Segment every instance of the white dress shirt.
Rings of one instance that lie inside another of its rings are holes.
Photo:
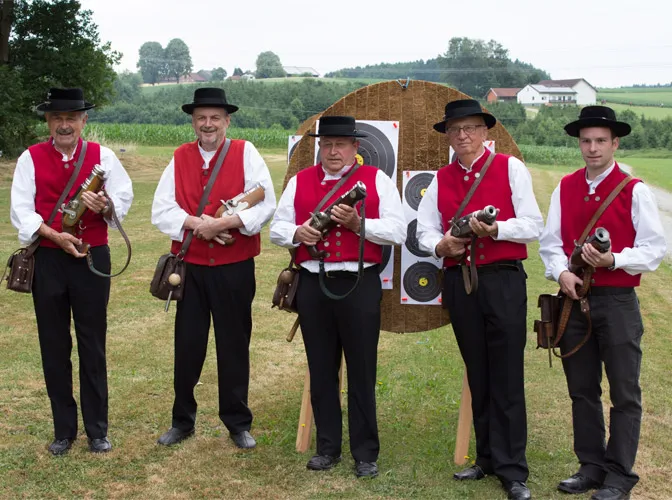
[[[265,189],[265,199],[254,206],[238,213],[243,225],[239,230],[244,235],[251,236],[257,234],[273,215],[275,209],[276,201],[272,180],[268,169],[261,155],[252,143],[246,141],[244,145],[244,191],[248,191],[259,184]],[[151,221],[159,230],[175,241],[182,241],[184,234],[184,224],[189,214],[177,204],[175,193],[175,182],[174,161],[173,157],[161,176],[153,198]],[[206,151],[202,149],[199,142],[199,151],[204,161],[203,169],[208,168],[208,163],[214,156],[216,151]]]
[[[379,201],[379,218],[366,218],[365,225],[365,239],[373,243],[381,245],[402,245],[406,239],[406,223],[398,189],[392,180],[384,172],[377,170],[375,179],[375,183]],[[295,175],[289,181],[286,188],[281,197],[274,217],[270,227],[270,238],[274,244],[288,248],[297,247],[301,244],[293,241],[295,233],[299,226],[296,222],[294,203],[296,192],[297,180]],[[347,261],[345,262],[325,262],[325,271],[341,271],[358,272],[358,262]],[[319,272],[319,260],[314,260],[302,262],[301,266],[311,272],[315,273]],[[332,180],[339,179],[350,170],[352,166],[344,168],[336,174],[330,174],[325,169],[325,180]],[[363,267],[370,267],[375,263],[365,262]]]
[[[615,268],[622,269],[632,275],[655,270],[662,260],[666,252],[666,245],[663,227],[659,216],[655,197],[652,192],[642,181],[634,185],[631,212],[631,219],[636,233],[633,248],[624,248],[621,252],[613,254],[615,259]],[[557,281],[561,273],[568,270],[568,257],[564,254],[561,229],[560,183],[552,194],[546,225],[541,235],[539,252],[546,269],[545,275],[548,279]],[[586,182],[589,187],[589,194],[593,194],[598,186],[613,170],[615,163],[590,182],[586,177]]]
[[[498,234],[493,239],[500,241],[504,240],[519,243],[526,244],[537,240],[543,228],[543,219],[534,194],[531,176],[526,166],[518,159],[512,156],[508,159],[508,171],[509,183],[512,194],[511,198],[516,217],[505,221],[497,220]],[[438,174],[432,181],[426,191],[418,207],[417,220],[417,235],[420,248],[438,258],[436,254],[436,247],[448,229],[443,228],[441,214],[438,209]],[[469,173],[474,165],[483,155],[475,159],[469,169],[460,163],[460,167]]]
[[[37,232],[44,220],[35,210],[35,197],[36,193],[35,176],[35,168],[31,154],[27,149],[18,159],[14,174],[11,191],[10,216],[12,224],[18,231],[18,238],[22,245],[30,245],[38,236]],[[133,200],[133,192],[131,179],[114,153],[108,148],[100,145],[100,165],[104,171],[105,189],[114,204],[116,214],[120,221],[126,216]],[[70,157],[63,153],[63,160],[67,161],[76,157],[77,148]],[[105,218],[110,227],[115,227],[114,222]]]

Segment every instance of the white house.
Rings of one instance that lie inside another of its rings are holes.
[[[565,87],[549,87],[537,84],[528,84],[517,93],[517,102],[523,105],[531,105],[535,106],[548,105],[558,105],[577,104],[577,92],[571,88]]]
[[[538,85],[542,85],[548,87],[564,87],[573,89],[576,93],[576,104],[581,106],[588,105],[595,105],[597,101],[597,90],[583,78],[579,78],[577,79],[555,80],[543,80],[538,83]]]

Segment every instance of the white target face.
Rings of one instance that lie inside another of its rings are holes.
[[[298,144],[300,140],[303,136],[301,135],[292,135],[288,137],[288,155],[287,160],[288,166],[294,151]]]
[[[441,260],[434,258],[431,254],[420,249],[416,232],[417,226],[417,210],[427,189],[436,175],[436,171],[404,171],[402,177],[403,181],[402,202],[407,222],[407,237],[405,245],[401,248],[401,293],[400,300],[401,304],[435,305],[441,304],[441,285],[439,274],[442,264]]]

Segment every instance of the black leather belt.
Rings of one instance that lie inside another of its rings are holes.
[[[352,272],[350,271],[338,270],[340,271],[325,271],[325,278],[342,278],[357,279],[357,271]],[[375,272],[377,275],[379,272],[379,265],[376,264],[363,269],[363,273]],[[317,273],[313,273],[303,268],[299,271],[302,273],[305,273],[309,275],[317,276]]]
[[[518,260],[503,260],[494,263],[477,266],[477,272],[480,274],[485,274],[498,272],[503,270],[512,271],[520,271],[521,269],[520,265],[522,261]],[[456,265],[445,269],[444,271],[459,271],[461,267],[460,265]]]
[[[634,293],[634,287],[619,287],[602,286],[598,287],[591,287],[589,291],[589,295],[597,296],[618,295],[624,295]]]

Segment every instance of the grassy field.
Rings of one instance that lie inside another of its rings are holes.
[[[630,105],[616,102],[611,102],[607,96],[607,105],[616,111],[617,115],[622,112],[628,110],[633,112],[639,115],[643,115],[647,118],[652,119],[664,119],[672,116],[672,106],[663,107]]]
[[[174,307],[165,315],[162,304],[147,292],[157,257],[169,249],[169,241],[150,224],[150,207],[156,183],[173,150],[140,146],[126,149],[121,158],[134,181],[135,202],[124,225],[135,247],[131,268],[113,282],[108,321],[108,364],[110,391],[110,437],[115,449],[105,457],[89,454],[83,432],[68,456],[52,458],[45,448],[53,437],[49,403],[44,386],[31,297],[0,289],[0,498],[284,499],[351,498],[410,499],[505,499],[497,480],[491,477],[475,484],[456,483],[450,476],[460,468],[452,463],[462,375],[461,360],[450,326],[427,332],[403,335],[381,334],[377,395],[381,442],[380,477],[372,481],[355,480],[346,439],[343,463],[328,473],[313,473],[304,468],[309,455],[298,454],[294,447],[306,363],[300,333],[291,345],[284,339],[294,317],[269,308],[277,272],[286,264],[287,252],[269,244],[267,227],[263,232],[263,252],[256,260],[257,288],[251,356],[252,373],[249,404],[255,415],[252,432],[260,443],[255,451],[236,450],[217,416],[217,381],[213,338],[197,395],[199,406],[196,437],[173,449],[156,446],[157,437],[169,427],[172,399]],[[642,343],[644,354],[641,379],[644,397],[644,417],[636,469],[642,478],[632,498],[672,499],[672,391],[668,382],[672,367],[672,346],[669,342],[672,268],[665,263],[657,273],[646,276],[639,291],[646,332]],[[549,369],[545,352],[535,350],[532,322],[537,315],[536,298],[540,292],[554,292],[557,287],[545,280],[536,245],[531,245],[527,268],[529,301],[526,383],[529,428],[528,457],[532,495],[537,499],[568,498],[554,490],[558,481],[576,472],[577,466],[572,447],[569,400],[560,363]],[[19,245],[9,219],[9,193],[13,164],[0,161],[0,255],[4,258]],[[536,194],[545,213],[552,190],[567,167],[531,165]],[[279,192],[286,167],[286,150],[262,150]],[[125,251],[120,237],[111,234],[113,261],[119,267]]]
[[[654,106],[658,106],[662,103],[666,107],[672,107],[672,87],[661,87],[659,88],[630,88],[598,89],[598,100],[605,99],[610,102],[638,105]]]

